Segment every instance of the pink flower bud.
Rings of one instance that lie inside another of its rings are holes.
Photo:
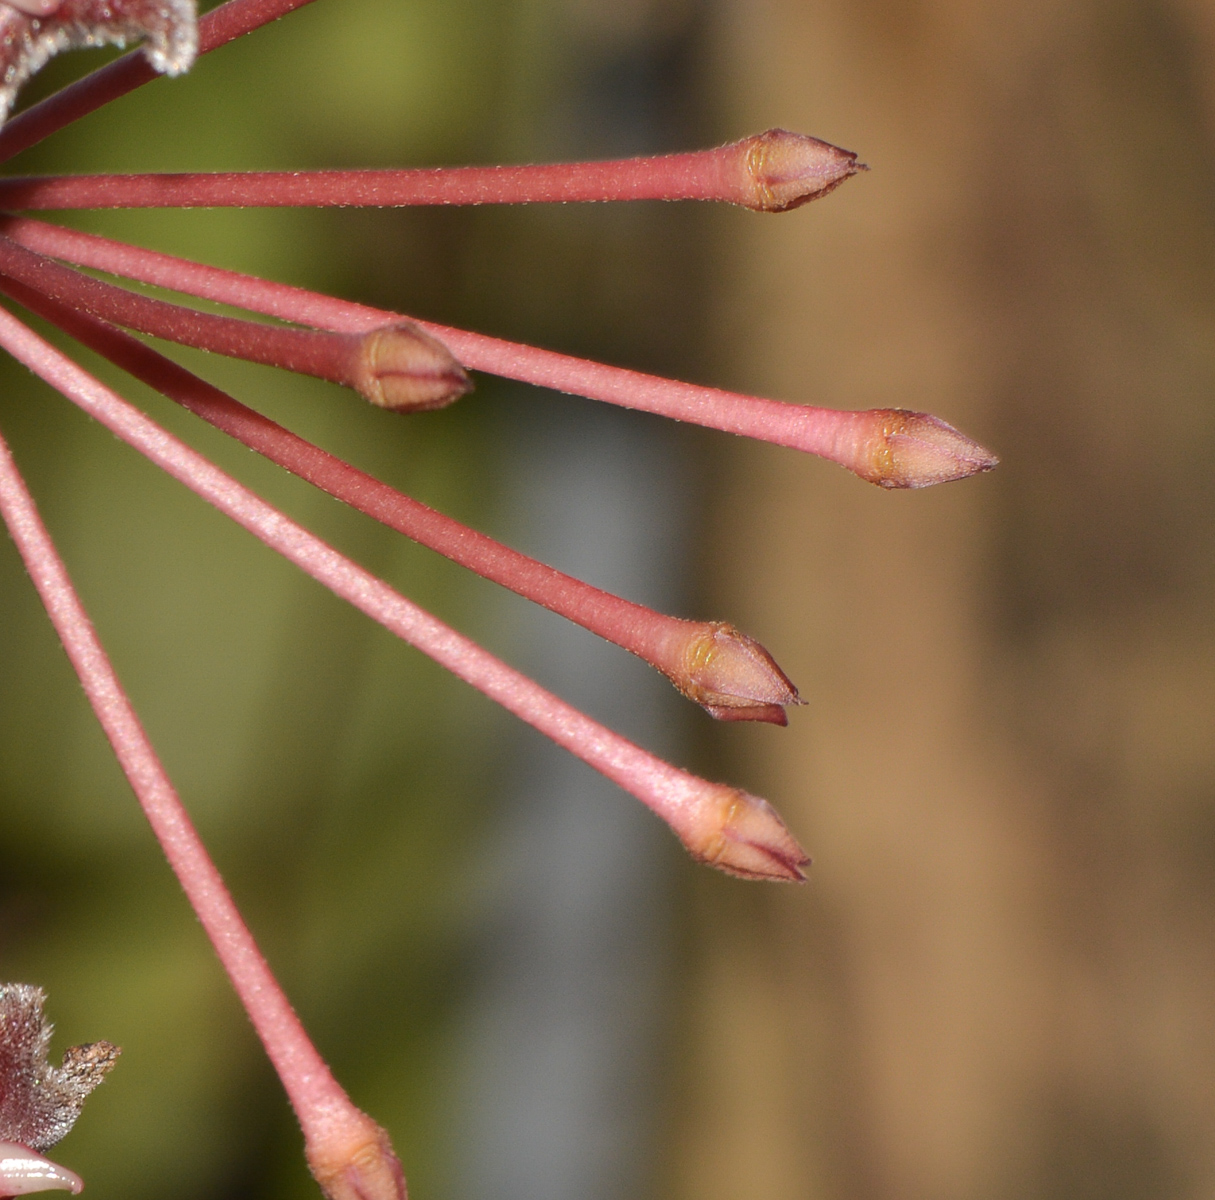
[[[944,421],[929,414],[900,409],[878,409],[855,414],[856,422],[854,447],[847,466],[864,479],[886,489],[915,489],[960,479],[993,469],[999,462],[998,457]]]
[[[802,703],[795,687],[768,652],[759,642],[725,622],[679,622],[680,645],[671,647],[658,663],[680,691],[719,720],[757,720],[782,725],[788,723],[783,706]]]
[[[402,412],[428,411],[444,407],[472,389],[471,381],[446,348],[411,322],[402,322],[358,337],[358,349],[352,369],[351,383],[368,401],[380,407]]]
[[[730,198],[735,202],[758,211],[783,212],[824,196],[856,173],[868,170],[866,164],[858,163],[856,154],[810,136],[793,133],[780,129],[772,129],[737,143],[739,149],[746,147],[745,170],[739,196]]]
[[[693,803],[669,807],[663,814],[693,858],[735,876],[757,880],[805,882],[803,870],[810,860],[774,809],[764,799],[725,785],[696,781],[700,784]]]
[[[386,1132],[364,1114],[359,1113],[354,1121],[345,1115],[330,1126],[311,1133],[307,1139],[306,1154],[311,1172],[328,1200],[408,1200],[403,1170]]]

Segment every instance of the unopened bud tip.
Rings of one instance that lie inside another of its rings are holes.
[[[755,720],[783,725],[787,723],[783,706],[802,703],[795,687],[768,652],[759,642],[725,622],[688,623],[688,633],[675,667],[669,674],[678,689],[717,719],[734,721]]]
[[[713,789],[688,816],[674,824],[685,846],[695,859],[736,876],[750,879],[789,882],[804,882],[803,869],[810,860],[773,808],[764,800],[744,791],[720,785],[706,785]]]
[[[857,172],[869,168],[857,161],[856,154],[815,138],[778,129],[773,129],[747,140],[747,171],[752,184],[752,196],[742,202],[757,211],[780,212],[790,210],[827,194]]]
[[[429,411],[444,407],[472,389],[472,384],[462,367],[442,344],[408,321],[372,331],[360,338],[352,383],[366,399],[377,406],[401,412]]]
[[[715,719],[726,722],[745,721],[755,721],[777,725],[783,727],[788,725],[788,718],[784,708],[776,704],[767,704],[728,706],[704,703],[702,707]]]
[[[998,457],[944,421],[929,414],[898,409],[874,410],[869,415],[876,426],[868,441],[868,449],[855,469],[865,479],[887,489],[916,489],[961,479],[993,469],[999,462]]]

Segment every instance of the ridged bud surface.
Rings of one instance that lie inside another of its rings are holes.
[[[871,421],[871,426],[858,441],[857,460],[852,469],[864,479],[886,489],[916,489],[961,479],[993,469],[999,462],[998,457],[944,421],[929,414],[898,409],[885,409],[857,415]]]
[[[720,721],[756,720],[783,725],[787,723],[783,706],[802,703],[795,687],[768,652],[759,642],[724,621],[689,624],[689,630],[674,665],[667,673],[680,691]]]
[[[376,406],[402,412],[430,411],[444,407],[473,389],[471,382],[461,366],[441,343],[408,321],[368,333],[360,338],[351,383],[367,400]]]
[[[757,211],[784,212],[823,196],[860,171],[868,170],[866,165],[857,162],[857,155],[816,138],[779,129],[772,129],[739,143],[740,147],[746,147],[746,167],[750,196],[737,201]]]
[[[689,853],[697,860],[736,876],[749,879],[790,882],[805,882],[804,868],[810,860],[774,809],[764,800],[739,789],[705,783],[708,792],[690,817],[672,823]]]
[[[330,1129],[308,1138],[306,1156],[311,1171],[327,1200],[407,1200],[407,1190],[403,1171],[386,1132],[363,1114],[358,1114],[359,1119],[342,1118]]]

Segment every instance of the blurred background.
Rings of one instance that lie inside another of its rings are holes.
[[[714,725],[638,664],[317,495],[126,380],[121,390],[263,494],[440,616],[648,747],[773,799],[816,861],[806,888],[752,886],[694,867],[644,809],[302,577],[10,363],[0,367],[0,419],[124,681],[271,963],[342,1083],[393,1135],[417,1200],[693,1200],[1166,1200],[1215,1196],[1215,488],[1215,9],[1202,0],[685,0],[322,0],[91,117],[13,161],[10,172],[433,165],[682,150],[784,125],[854,149],[874,168],[823,202],[778,218],[692,205],[379,212],[70,213],[80,227],[398,310],[682,378],[839,408],[902,406],[935,412],[1002,454],[996,474],[916,494],[885,494],[815,459],[488,379],[451,410],[404,421],[318,382],[199,356],[180,357],[248,403],[413,495],[584,578],[681,615],[730,619],[766,643],[810,701],[784,729]],[[93,1197],[314,1197],[287,1105],[102,740],[10,545],[0,550],[0,974],[46,987],[57,1049],[105,1036],[125,1057],[55,1157],[84,1174]],[[105,60],[103,51],[59,58],[26,91],[30,100]]]

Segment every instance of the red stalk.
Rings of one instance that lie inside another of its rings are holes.
[[[710,783],[666,763],[583,714],[430,615],[265,502],[173,436],[4,311],[0,309],[0,344],[41,378],[159,466],[326,587],[630,792],[669,824],[695,859],[745,877],[800,881],[807,858],[773,810],[763,800],[725,785]]]
[[[869,481],[888,488],[915,488],[966,477],[996,466],[998,458],[936,417],[893,408],[849,412],[780,402],[667,379],[423,321],[415,323],[447,346],[465,367],[801,450],[838,463]],[[406,319],[396,314],[24,218],[7,218],[0,227],[11,239],[38,251],[88,267],[298,323],[336,331],[361,332]]]
[[[58,130],[159,76],[139,50],[130,53],[55,93],[9,120],[0,131],[0,162],[4,162]],[[199,20],[199,54],[205,54],[306,4],[312,0],[230,0]]]
[[[757,719],[785,725],[784,705],[800,703],[795,689],[761,645],[724,623],[694,622],[671,617],[605,592],[524,555],[428,507],[351,466],[244,405],[137,340],[93,316],[65,306],[39,292],[0,277],[0,288],[137,378],[267,458],[355,508],[471,570],[538,603],[631,652],[666,674],[678,689],[721,720]]]
[[[472,387],[463,371],[443,346],[405,321],[360,334],[283,327],[205,313],[140,295],[65,267],[0,235],[0,273],[67,305],[163,339],[229,356],[307,374],[356,389],[373,405],[400,410],[424,410],[443,407]]]
[[[711,150],[610,161],[538,165],[386,170],[98,175],[0,179],[0,208],[40,210],[164,207],[284,207],[462,205],[649,200],[699,200],[729,202],[761,211],[786,211],[826,194],[863,167],[856,163],[856,155],[813,138],[776,129]]]
[[[404,1177],[384,1131],[354,1106],[316,1050],[261,953],[171,783],[113,669],[5,443],[0,436],[0,510],[95,713],[170,864],[249,1017],[285,1089],[303,1131],[310,1165],[332,1200],[404,1200]],[[5,326],[18,324],[3,313]]]

